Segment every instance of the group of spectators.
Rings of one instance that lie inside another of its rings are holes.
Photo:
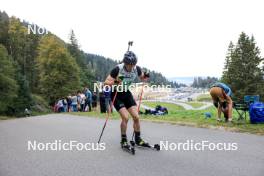
[[[111,91],[106,88],[106,90],[102,92],[99,93],[99,98],[98,100],[97,92],[94,92],[90,91],[88,87],[85,87],[83,91],[79,91],[66,97],[63,97],[56,102],[54,108],[54,112],[85,112],[95,110],[97,109],[97,103],[99,99],[100,105],[100,109],[101,113],[105,113],[109,111],[112,112],[113,110],[111,104],[112,103],[111,98]]]
[[[57,112],[85,112],[89,111],[89,113],[92,109],[96,109],[97,107],[97,93],[95,92],[92,93],[89,89],[88,87],[85,87],[83,91],[78,91],[77,94],[72,94],[66,97],[63,97],[56,102],[54,107],[54,111]]]

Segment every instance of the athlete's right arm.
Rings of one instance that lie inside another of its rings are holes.
[[[106,85],[112,86],[115,82],[115,78],[114,78],[110,75],[109,74],[104,83]]]
[[[113,86],[111,85],[115,84],[116,79],[115,79],[118,75],[119,71],[119,67],[116,67],[112,70],[111,70],[110,74],[109,74],[104,83],[106,85]]]

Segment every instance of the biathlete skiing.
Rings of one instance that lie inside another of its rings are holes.
[[[129,89],[124,87],[129,86],[138,76],[141,81],[147,81],[149,77],[148,73],[142,71],[140,67],[136,65],[138,60],[134,52],[130,51],[128,50],[124,55],[122,63],[113,68],[108,76],[105,81],[104,84],[109,86],[114,87],[113,85],[119,85],[123,86],[123,90],[118,92],[115,88],[111,93],[111,97],[113,104],[115,108],[121,116],[121,126],[120,124],[121,132],[121,148],[129,148],[130,146],[128,143],[126,134],[127,130],[127,126],[129,118],[129,114],[133,117],[133,125],[135,137],[135,141],[136,145],[141,146],[146,146],[150,145],[141,138],[141,133],[139,116],[137,106],[132,94]],[[133,45],[130,42],[129,45]]]

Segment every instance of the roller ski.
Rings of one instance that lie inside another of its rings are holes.
[[[125,151],[132,154],[133,155],[135,155],[135,149],[133,145],[130,145],[126,142],[128,141],[121,141],[120,145],[121,143],[121,148]]]
[[[134,136],[133,134],[132,141],[130,141],[131,145],[134,146],[138,147],[139,148],[146,148],[158,151],[160,151],[160,145],[158,144],[151,145],[147,142],[144,141],[141,137],[137,136],[137,133],[134,141],[133,138],[134,140]]]

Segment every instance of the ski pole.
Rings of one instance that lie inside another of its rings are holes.
[[[98,143],[100,143],[101,138],[103,134],[105,128],[108,120],[110,116],[110,112],[112,109],[112,107],[115,101],[117,95],[117,91],[116,91],[112,102],[110,106],[111,106],[110,109],[109,111],[108,109],[108,111],[105,123],[104,124],[104,125],[99,138]]]
[[[110,116],[110,111],[113,112],[111,111],[113,106],[116,99],[117,93],[118,92],[117,89],[113,98],[113,100],[110,106],[110,110],[108,110],[108,111],[105,123],[104,124],[104,125],[99,138],[98,143],[100,143],[101,138],[103,134],[105,128],[108,120]],[[122,82],[123,81],[124,77],[125,76],[121,75],[118,77],[121,81]]]

